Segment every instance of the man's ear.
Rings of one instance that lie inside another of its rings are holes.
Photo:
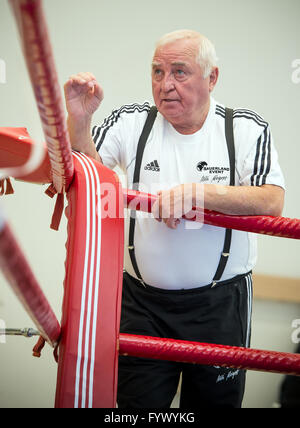
[[[209,79],[209,91],[212,92],[218,80],[219,75],[219,71],[218,67],[214,67],[210,74]]]

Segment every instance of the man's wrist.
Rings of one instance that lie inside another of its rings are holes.
[[[192,183],[192,203],[193,207],[204,208],[204,195],[205,185],[201,183]]]
[[[67,122],[72,149],[84,152],[89,149],[92,142],[91,131],[91,119],[87,119],[77,120],[73,117],[69,116],[68,115]]]
[[[82,132],[81,133],[86,131],[90,132],[92,119],[92,116],[90,116],[82,118],[77,118],[69,115],[67,118],[67,122],[69,129],[69,130],[78,132]]]

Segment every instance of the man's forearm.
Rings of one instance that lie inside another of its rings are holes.
[[[91,119],[80,122],[72,119],[69,115],[67,121],[69,133],[72,149],[82,152],[96,160],[101,162],[101,159],[97,151],[94,143],[91,136]]]
[[[264,185],[259,187],[247,186],[226,186],[207,184],[204,187],[204,208],[220,212],[231,215],[265,215],[278,216],[282,215],[282,212],[284,200],[284,190],[278,186],[268,185]],[[197,191],[198,183],[194,188],[196,192],[193,196],[193,205],[198,207],[201,202],[196,196],[202,194],[203,196],[203,191]],[[203,206],[203,197],[202,199],[202,208]]]

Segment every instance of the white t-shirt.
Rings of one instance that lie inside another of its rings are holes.
[[[209,183],[229,185],[230,181],[228,150],[225,135],[225,107],[211,99],[210,108],[206,121],[201,129],[192,135],[181,135],[163,117],[159,112],[146,144],[141,166],[139,190],[154,194],[159,190],[167,189],[179,184],[190,183]],[[225,229],[182,220],[176,230],[170,229],[162,222],[158,222],[149,214],[137,212],[134,243],[136,260],[142,277],[147,284],[164,289],[188,289],[203,286],[211,283],[216,272],[224,244]],[[234,131],[236,159],[235,182],[237,186],[258,186],[264,184],[278,185],[284,188],[284,179],[278,161],[277,153],[274,147],[269,126],[257,113],[244,109],[235,109],[234,114]],[[113,169],[117,164],[127,176],[128,188],[132,187],[137,145],[151,104],[147,103],[126,105],[120,109],[113,111],[100,127],[93,127],[93,138],[104,165]],[[226,280],[249,271],[254,267],[257,255],[255,234],[233,230],[230,255],[221,280]],[[129,252],[125,251],[125,270],[136,278],[131,262]],[[124,243],[128,246],[128,218]]]

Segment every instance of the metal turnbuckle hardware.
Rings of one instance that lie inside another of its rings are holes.
[[[31,328],[16,329],[12,328],[2,329],[0,327],[0,335],[10,336],[13,335],[17,336],[21,336],[29,338],[33,336],[40,336],[40,332]]]

